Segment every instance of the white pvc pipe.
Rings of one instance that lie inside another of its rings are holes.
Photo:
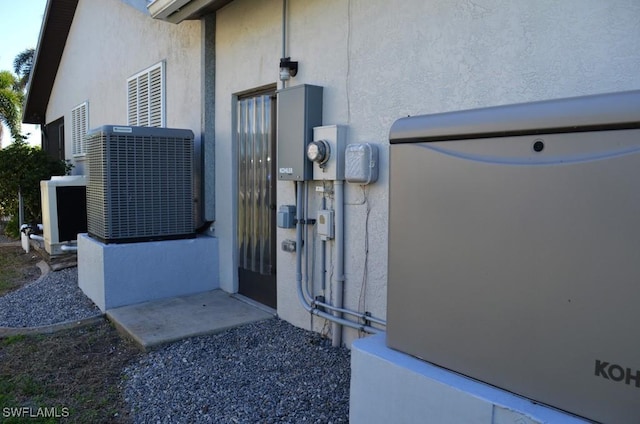
[[[18,207],[19,211],[18,212],[19,218],[19,222],[18,223],[20,228],[25,222],[23,221],[25,220],[24,215],[24,202],[23,197],[20,190],[18,192],[18,201],[19,205]]]
[[[343,308],[343,294],[345,277],[344,274],[344,181],[335,180],[334,183],[335,203],[334,207],[335,211],[335,229],[336,263],[334,291],[334,299],[333,306],[339,308]],[[342,327],[339,323],[334,321],[332,325],[332,346],[337,347],[342,344]],[[333,312],[336,318],[342,318],[342,313],[337,310]]]
[[[63,245],[59,248],[63,251],[66,252],[77,252],[78,248],[77,245]]]
[[[30,236],[29,237],[34,240],[43,241],[44,241],[44,237],[43,237],[39,235],[34,234],[30,234]]]

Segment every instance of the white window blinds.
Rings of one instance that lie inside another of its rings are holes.
[[[127,80],[127,93],[128,102],[127,113],[128,125],[135,126],[164,127],[164,62],[161,62],[133,76]]]
[[[86,153],[85,139],[84,138],[88,130],[88,103],[85,102],[72,109],[71,113],[72,153],[74,156],[83,155]]]

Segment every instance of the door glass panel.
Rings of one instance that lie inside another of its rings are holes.
[[[266,275],[273,274],[272,230],[272,159],[271,100],[269,94],[254,97],[241,99],[237,103],[237,119],[236,138],[238,146],[238,231],[239,267]]]

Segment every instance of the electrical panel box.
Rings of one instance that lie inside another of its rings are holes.
[[[347,146],[345,154],[345,178],[347,182],[366,185],[377,181],[378,175],[378,146],[371,143],[361,143],[359,144],[351,144]]]
[[[334,238],[334,210],[319,210],[317,213],[317,230],[318,234],[322,240],[329,240]]]
[[[313,142],[308,146],[307,153],[308,160],[312,160],[313,166],[313,180],[344,180],[344,154],[346,142],[346,127],[341,125],[331,125],[329,126],[314,127],[313,132]]]
[[[277,217],[277,226],[280,228],[290,229],[295,227],[295,219],[296,209],[295,205],[281,205],[278,210]]]
[[[277,157],[278,179],[285,181],[304,181],[311,180],[313,176],[312,164],[307,158],[306,150],[313,137],[313,128],[322,125],[323,91],[322,87],[310,85],[300,85],[279,90],[277,94]]]

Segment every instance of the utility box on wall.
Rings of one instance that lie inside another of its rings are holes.
[[[322,125],[323,91],[322,87],[310,85],[300,85],[279,90],[277,94],[277,157],[278,179],[285,181],[305,181],[313,179],[313,172],[312,163],[307,159],[306,152],[307,145],[313,140],[313,128]]]

